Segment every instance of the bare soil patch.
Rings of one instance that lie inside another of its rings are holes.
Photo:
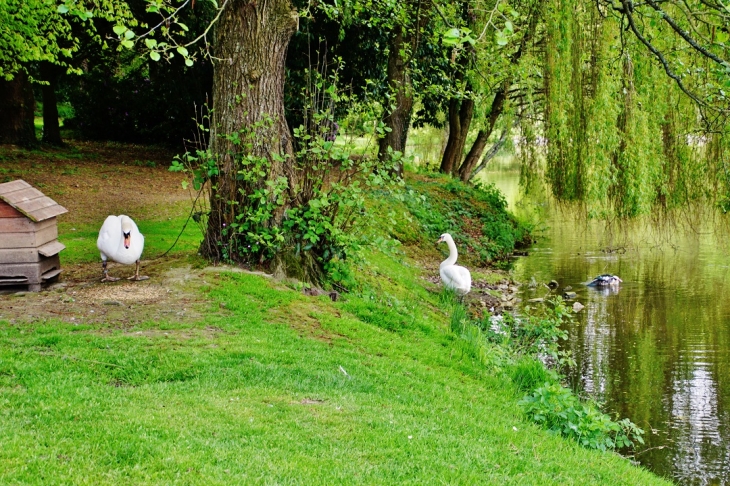
[[[22,178],[70,211],[59,217],[59,223],[79,224],[84,223],[100,223],[110,214],[117,214],[122,207],[130,216],[157,220],[179,215],[182,205],[190,202],[190,194],[181,187],[181,175],[168,170],[174,153],[166,149],[108,142],[87,142],[71,141],[67,148],[30,151],[11,146],[0,146],[0,183]]]
[[[118,214],[121,207],[129,215],[143,219],[162,220],[183,214],[190,201],[190,194],[181,188],[181,175],[167,171],[174,154],[168,150],[152,147],[113,143],[72,141],[67,148],[30,151],[11,146],[0,146],[0,183],[23,178],[70,211],[59,217],[59,224],[100,224],[110,214]],[[64,265],[60,281],[37,293],[22,292],[25,288],[0,287],[0,319],[16,322],[30,322],[58,319],[72,323],[104,324],[115,328],[129,328],[143,322],[162,320],[173,321],[194,321],[202,316],[202,308],[208,306],[193,289],[216,277],[209,272],[193,268],[183,257],[142,261],[142,273],[151,277],[147,281],[134,282],[125,279],[134,273],[134,266],[109,264],[110,274],[123,279],[113,283],[101,283],[101,263]]]

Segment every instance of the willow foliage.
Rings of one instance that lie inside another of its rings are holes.
[[[545,13],[544,79],[545,95],[546,178],[555,197],[562,201],[578,201],[586,204],[592,217],[631,217],[651,212],[658,208],[666,210],[708,201],[727,205],[730,172],[726,162],[728,147],[726,128],[722,123],[710,124],[698,105],[671,80],[655,56],[627,30],[621,18],[603,14],[593,3],[566,0],[549,0]],[[686,67],[686,72],[698,75],[684,79],[685,86],[697,93],[709,84],[702,73],[711,71],[707,61],[685,50],[683,59],[675,38],[665,24],[648,22],[644,27],[656,47],[675,56],[673,62]]]

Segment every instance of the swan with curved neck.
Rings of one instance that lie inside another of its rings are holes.
[[[471,276],[469,270],[464,267],[456,265],[458,254],[454,241],[450,234],[444,232],[436,243],[446,242],[449,249],[449,257],[440,264],[439,273],[444,286],[453,289],[458,293],[463,295],[469,292],[471,287]]]
[[[140,259],[144,246],[144,236],[140,233],[136,224],[131,218],[125,215],[109,215],[101,227],[97,241],[97,247],[101,254],[103,274],[102,282],[120,280],[108,275],[107,264],[108,259],[123,264],[136,264],[136,273],[128,280],[145,280],[150,277],[139,275]]]

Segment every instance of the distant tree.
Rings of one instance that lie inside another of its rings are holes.
[[[109,21],[125,21],[130,24],[134,23],[125,2],[117,2],[113,0],[97,0],[81,3],[70,0],[65,1],[25,0],[4,0],[0,6],[0,77],[4,80],[0,85],[0,102],[5,120],[0,125],[0,142],[30,145],[37,143],[34,130],[32,90],[29,83],[36,80],[29,76],[31,64],[43,63],[60,66],[72,71],[78,71],[68,63],[72,56],[79,48],[79,39],[71,24],[76,23],[84,28],[99,42],[104,42],[96,33],[93,19],[100,18]]]

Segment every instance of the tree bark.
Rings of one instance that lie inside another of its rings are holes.
[[[265,178],[270,181],[282,176],[287,177],[290,193],[296,192],[296,179],[293,167],[293,146],[284,113],[284,99],[285,61],[289,41],[298,28],[298,13],[289,0],[269,0],[264,2],[241,0],[234,0],[229,3],[218,22],[214,56],[220,60],[215,64],[213,90],[214,111],[210,139],[211,152],[217,157],[220,173],[211,180],[212,184],[209,219],[205,238],[201,246],[201,254],[216,261],[222,259],[221,248],[228,244],[232,235],[225,230],[235,221],[236,205],[250,204],[249,194],[242,190],[242,185],[235,162],[236,154],[244,154],[268,159],[269,168]],[[224,136],[240,133],[251,145],[237,144]],[[280,223],[287,207],[283,207],[269,223],[274,226]]]
[[[35,102],[31,85],[27,75],[24,71],[19,71],[11,81],[0,79],[0,143],[14,144],[29,147],[35,146],[38,142],[35,135],[34,118]]]
[[[64,144],[61,138],[56,95],[56,89],[59,72],[57,67],[48,62],[42,62],[40,68],[41,79],[49,84],[41,85],[43,100],[43,132],[42,141],[54,145],[60,146]]]
[[[407,62],[403,55],[409,42],[403,32],[403,28],[397,27],[391,42],[387,70],[387,80],[391,90],[394,94],[393,105],[390,109],[386,108],[386,114],[383,120],[386,127],[390,129],[379,142],[378,158],[382,161],[386,160],[388,156],[388,149],[404,153],[413,105],[413,96],[410,77],[408,73]],[[402,164],[393,170],[401,177],[403,169]]]
[[[500,90],[496,93],[492,103],[486,129],[480,130],[474,143],[468,154],[458,171],[460,179],[464,182],[469,182],[472,172],[478,163],[486,146],[486,143],[493,130],[497,120],[504,110],[504,104],[510,83],[505,81]]]
[[[449,134],[440,169],[442,173],[457,175],[460,161],[463,153],[471,122],[473,117],[474,103],[473,99],[465,99],[460,101],[454,97],[449,103]]]

